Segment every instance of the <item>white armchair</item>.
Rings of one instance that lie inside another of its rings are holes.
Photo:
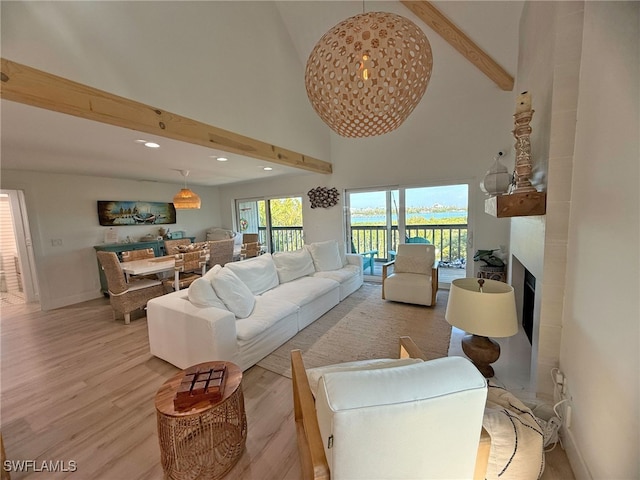
[[[300,350],[291,351],[295,421],[304,479],[355,480],[386,479],[485,479],[491,441],[482,424],[487,392],[486,380],[469,361],[461,357],[448,357],[424,362],[420,360],[374,360],[337,365],[305,371]],[[409,337],[402,337],[401,356],[424,357]],[[312,386],[317,387],[315,402],[312,393]]]
[[[395,260],[383,264],[382,279],[382,298],[394,301],[431,306],[435,305],[438,287],[438,263],[435,258],[435,246],[430,244],[413,243],[411,244],[399,244]],[[393,273],[389,274],[389,268],[393,268]]]

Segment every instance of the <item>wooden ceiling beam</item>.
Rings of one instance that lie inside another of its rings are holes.
[[[512,91],[514,86],[514,78],[487,54],[430,2],[425,0],[399,0],[403,4],[446,41],[495,83],[504,91]]]
[[[0,98],[100,122],[202,146],[263,160],[316,173],[327,174],[333,173],[331,163],[273,145],[147,105],[75,82],[2,58],[1,63],[1,79]]]

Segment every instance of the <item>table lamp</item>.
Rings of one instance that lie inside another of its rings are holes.
[[[517,333],[518,329],[514,290],[512,286],[499,281],[470,278],[463,278],[452,281],[445,316],[448,323],[468,333],[462,340],[462,350],[484,376],[489,378],[494,376],[494,371],[490,364],[498,360],[500,353],[500,348],[498,343],[487,337],[508,337]]]

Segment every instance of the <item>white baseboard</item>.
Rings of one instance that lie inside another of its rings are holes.
[[[561,432],[562,444],[565,450],[576,480],[593,480],[593,479],[575,441],[572,430],[568,429],[564,426],[561,426]]]

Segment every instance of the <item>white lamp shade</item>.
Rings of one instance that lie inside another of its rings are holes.
[[[451,284],[445,318],[453,326],[472,334],[489,337],[508,337],[517,333],[518,325],[514,291],[512,286],[505,283],[493,280],[484,280],[482,292],[479,291],[478,278],[463,278],[454,280]]]

